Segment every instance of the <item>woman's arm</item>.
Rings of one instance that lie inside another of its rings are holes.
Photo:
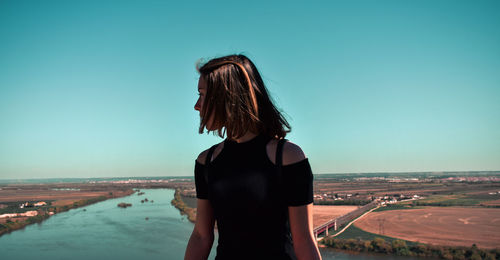
[[[213,243],[214,237],[214,227],[215,221],[212,207],[209,200],[201,199],[197,199],[197,216],[195,226],[188,243],[186,250],[184,260],[204,260],[208,258]]]
[[[307,205],[292,207],[288,207],[290,224],[294,248],[296,255],[299,260],[306,259],[317,260],[321,260],[321,256],[313,233],[313,203]]]
[[[295,253],[299,260],[322,260],[313,231],[313,203],[309,204],[300,206],[289,206],[288,208],[290,225]],[[306,159],[305,154],[299,146],[293,143],[286,141],[283,147],[283,165],[289,165]],[[276,146],[272,147],[267,151],[275,155]]]

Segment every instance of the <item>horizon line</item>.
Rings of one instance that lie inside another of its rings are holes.
[[[491,173],[500,174],[500,170],[467,170],[465,171],[411,171],[407,172],[403,171],[389,172],[380,171],[376,172],[345,172],[323,173],[314,173],[313,175],[337,175],[349,174],[353,175],[366,174],[424,174],[439,174],[462,173]],[[0,178],[0,180],[4,181],[11,180],[38,180],[61,179],[99,179],[122,178],[169,178],[190,177],[194,177],[194,175],[183,175],[167,176],[117,176],[95,177],[53,177],[31,178]]]

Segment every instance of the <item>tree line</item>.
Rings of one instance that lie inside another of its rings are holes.
[[[340,239],[332,237],[327,237],[320,242],[325,245],[332,248],[352,251],[391,254],[402,256],[427,257],[431,257],[450,260],[480,260],[484,259],[489,260],[500,260],[500,249],[479,249],[475,244],[470,247],[458,247],[431,245],[418,243],[407,244],[404,240],[394,240],[391,242],[387,241],[382,238],[375,238],[372,240],[348,239]]]

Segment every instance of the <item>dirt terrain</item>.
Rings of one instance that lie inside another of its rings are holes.
[[[113,196],[120,197],[126,195],[127,191],[118,190],[98,191],[61,190],[41,189],[18,189],[14,190],[2,189],[0,192],[0,202],[32,201],[42,201],[46,200],[55,201],[52,205],[63,206],[61,205],[71,204],[75,201],[97,197],[102,196],[108,196],[111,191]]]
[[[439,245],[460,246],[470,246],[474,244],[481,248],[493,248],[500,247],[500,208],[478,208],[456,207],[427,207],[429,208],[402,210],[391,210],[379,212],[373,212],[361,219],[355,222],[355,226],[369,232],[407,240]]]
[[[319,178],[314,181],[314,188],[315,194],[332,193],[344,194],[349,193],[353,195],[353,196],[357,194],[362,197],[371,196],[382,196],[394,194],[399,194],[412,195],[417,194],[427,197],[433,195],[464,194],[471,194],[475,195],[482,194],[487,194],[491,192],[498,192],[500,189],[500,183],[497,182],[493,183],[484,182],[472,183],[461,183],[421,182],[413,182],[391,183],[381,181],[377,182],[345,181],[324,179]],[[493,198],[496,196],[490,196]]]
[[[358,208],[357,206],[334,206],[318,205],[314,205],[313,208],[313,226],[315,227],[319,226],[332,219],[348,213]]]
[[[94,203],[107,199],[126,196],[135,193],[132,188],[111,185],[75,184],[40,184],[26,185],[21,184],[17,185],[0,185],[0,200],[1,210],[0,214],[22,213],[25,211],[30,211],[37,210],[37,216],[23,217],[18,216],[12,217],[2,217],[0,220],[0,235],[20,229],[34,222],[38,223],[49,217],[53,214],[66,211],[75,208],[88,205]],[[31,204],[21,209],[19,204],[23,204],[28,201]],[[42,201],[48,204],[35,206],[32,204]]]

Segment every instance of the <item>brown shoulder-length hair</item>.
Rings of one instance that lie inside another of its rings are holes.
[[[258,134],[263,134],[270,137],[279,138],[284,138],[291,129],[290,125],[273,103],[270,96],[258,71],[252,61],[243,55],[230,55],[213,59],[205,63],[197,62],[197,69],[207,84],[207,88],[203,106],[201,109],[201,118],[200,122],[199,133],[203,133],[207,125],[207,121],[212,117],[211,129],[207,129],[208,132],[216,131],[220,137],[224,138],[225,133],[229,139],[239,138],[249,131]]]

